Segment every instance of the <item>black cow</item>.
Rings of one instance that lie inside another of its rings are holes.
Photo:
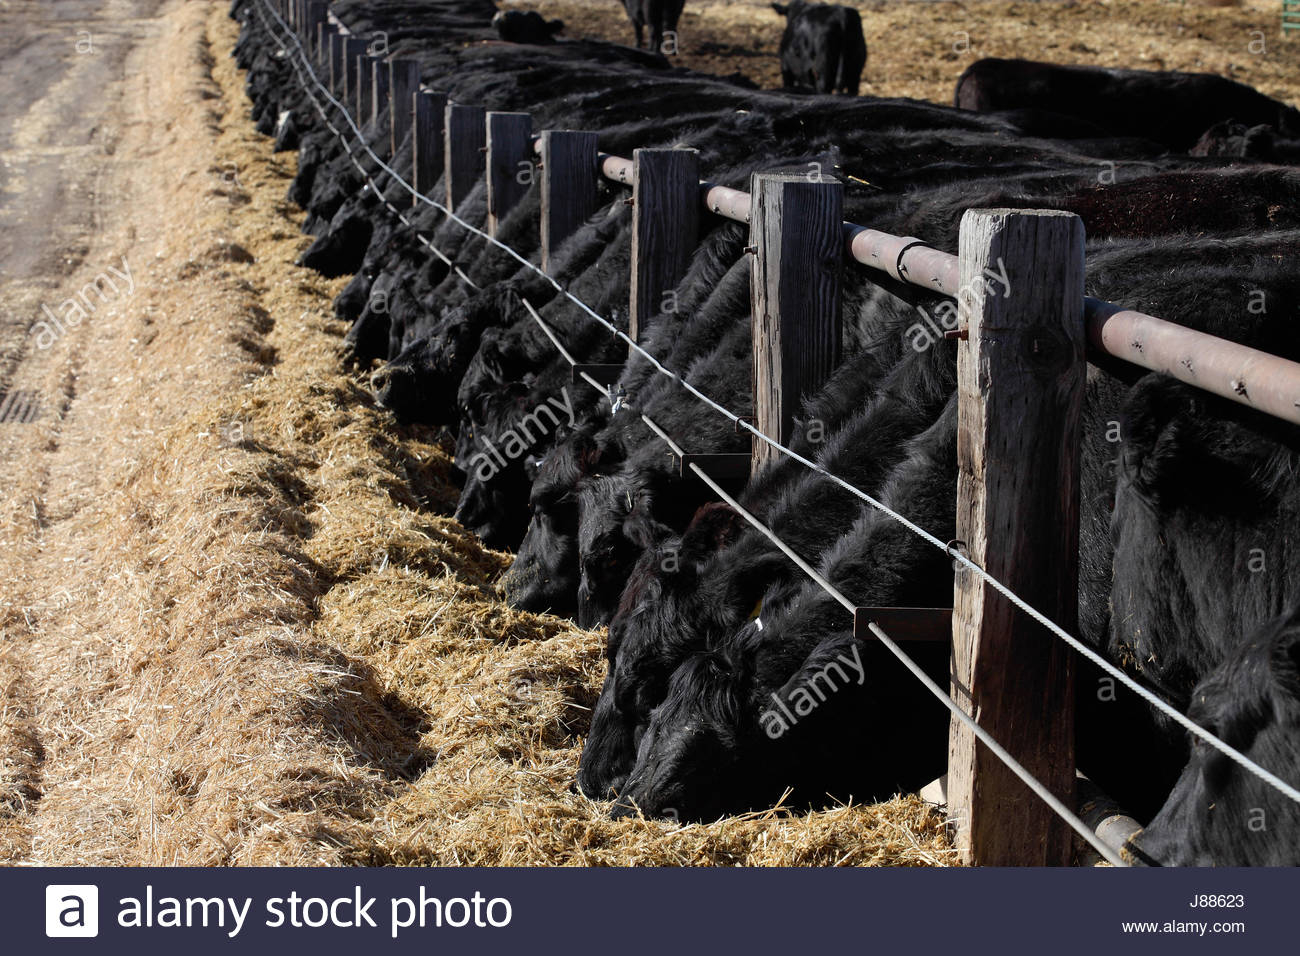
[[[1300,566],[1291,543],[1300,514],[1300,478],[1295,429],[1280,427],[1255,414],[1155,374],[1142,379],[1130,393],[1119,425],[1124,435],[1118,459],[1112,531],[1114,547],[1110,657],[1134,661],[1142,677],[1169,700],[1185,706],[1196,684],[1252,631],[1300,595]]]
[[[557,19],[548,21],[535,11],[524,11],[512,10],[498,12],[494,17],[492,23],[501,39],[507,42],[523,44],[548,44],[554,42],[554,37],[564,29],[564,21]]]
[[[1300,866],[1300,805],[1201,739],[1193,737],[1191,758],[1164,807],[1148,826],[1130,841],[1130,853],[1139,862],[1171,866]],[[1300,604],[1251,633],[1229,657],[1194,689],[1187,717],[1292,786],[1300,781]]]
[[[793,0],[787,5],[772,3],[772,9],[788,19],[779,49],[784,88],[810,90],[825,94],[838,92],[858,95],[861,75],[867,61],[867,50],[858,11],[850,7]]]
[[[411,344],[372,375],[371,382],[377,403],[392,410],[400,420],[447,426],[457,420],[457,390],[488,331],[507,323],[522,308],[516,287],[509,283],[502,283],[476,296],[464,305],[422,326]],[[362,346],[359,340],[352,350],[360,355]],[[361,327],[364,320],[358,320],[352,331]]]
[[[666,690],[669,676],[688,656],[730,636],[760,604],[768,612],[786,599],[783,589],[802,584],[787,558],[761,533],[742,523],[730,529],[715,522],[690,530],[660,558],[657,552],[633,573],[610,628],[609,667],[584,750],[579,780],[584,792],[594,795],[617,789],[635,757],[635,745]],[[954,383],[950,347],[909,355],[887,374],[869,353],[846,362],[805,414],[831,431],[821,443],[805,443],[801,450],[856,487],[874,494],[900,460],[909,439],[927,427],[947,401]],[[742,502],[802,554],[813,558],[832,546],[863,510],[861,502],[822,477],[798,467],[779,467],[753,481]]]
[[[1166,71],[1144,71],[1054,64],[1015,59],[985,58],[974,63],[961,74],[956,85],[955,104],[958,108],[982,112],[1031,109],[1052,111],[1078,117],[1118,135],[1147,138],[1179,151],[1192,150],[1209,125],[1230,120],[1250,126],[1264,124],[1287,136],[1300,136],[1300,112],[1249,87],[1217,75]]]
[[[684,0],[623,0],[627,14],[633,25],[636,37],[636,47],[659,53],[676,52],[664,50],[664,36],[669,33],[675,33],[684,5]],[[643,47],[644,30],[648,27],[650,31],[649,45]]]
[[[723,645],[686,660],[672,676],[665,701],[656,707],[638,746],[636,763],[612,812],[617,817],[638,811],[696,821],[771,804],[789,787],[796,805],[824,805],[828,799],[871,799],[918,787],[942,771],[946,758],[948,715],[877,641],[865,644],[844,631],[851,618],[839,603],[811,582],[773,613],[767,610]],[[820,572],[859,605],[929,606],[952,595],[952,572],[947,556],[878,511],[869,511],[822,557]],[[957,401],[951,400],[937,422],[911,442],[882,493],[883,500],[939,534],[950,534],[955,517]],[[912,656],[933,675],[947,677],[948,648],[938,641],[911,645]],[[875,731],[895,722],[906,713],[910,731],[905,736]]]
[[[1300,140],[1281,136],[1273,126],[1262,124],[1250,127],[1237,122],[1225,121],[1216,124],[1208,129],[1189,152],[1191,156],[1237,159],[1258,162],[1286,164],[1290,165],[1300,163]]]

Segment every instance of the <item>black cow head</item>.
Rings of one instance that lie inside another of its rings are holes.
[[[708,821],[734,809],[753,789],[750,777],[758,769],[751,759],[760,731],[750,718],[744,698],[748,675],[737,670],[734,660],[720,653],[705,653],[688,660],[673,674],[665,700],[656,707],[638,746],[636,764],[611,813],[615,819],[637,813],[681,820]]]
[[[579,428],[541,457],[525,459],[525,473],[532,482],[529,500],[530,522],[515,559],[502,581],[506,597],[512,606],[525,610],[572,614],[576,612],[578,587],[578,486],[583,479],[619,459],[618,448],[599,445],[588,431]]]
[[[546,20],[535,11],[511,11],[498,11],[491,22],[503,41],[524,44],[546,44],[554,42],[554,37],[565,28],[562,20]]]
[[[1139,861],[1169,866],[1218,865],[1300,865],[1300,806],[1198,737],[1193,737],[1192,757],[1166,803],[1154,820],[1130,842],[1130,850]],[[1194,689],[1187,717],[1223,741],[1292,785],[1300,779],[1300,614],[1299,606],[1257,631]]]
[[[642,552],[630,571],[610,628],[606,652],[609,666],[581,758],[578,782],[584,793],[598,798],[620,790],[634,763],[637,745],[647,726],[653,709],[663,701],[672,672],[690,655],[704,648],[703,637],[718,609],[709,607],[699,588],[701,574],[709,558],[736,536],[741,518],[727,506],[711,504],[701,508],[682,537],[665,537]]]

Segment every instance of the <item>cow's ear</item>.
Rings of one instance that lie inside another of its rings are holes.
[[[625,537],[643,551],[648,551],[658,547],[662,543],[673,537],[672,529],[652,519],[634,513],[625,518],[622,524],[622,530]]]
[[[555,19],[547,22],[547,29],[552,35],[557,34],[563,31],[565,25],[563,20],[559,19]]]
[[[789,11],[789,7],[785,5],[773,2],[771,5],[773,10],[780,16],[787,16]]]
[[[500,366],[500,355],[493,340],[489,339],[481,343],[479,351],[479,361],[485,371],[494,376],[499,376]]]
[[[701,506],[696,512],[683,535],[682,544],[683,550],[703,559],[731,544],[745,526],[745,522],[736,511],[727,505],[714,502]]]

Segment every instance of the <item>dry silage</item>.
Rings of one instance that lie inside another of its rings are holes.
[[[29,818],[33,861],[111,864],[934,865],[952,861],[939,816],[914,797],[806,814],[775,810],[698,826],[655,820],[608,820],[608,806],[572,791],[581,745],[604,673],[603,636],[554,617],[515,611],[502,601],[496,584],[510,556],[488,550],[449,517],[455,500],[447,448],[427,429],[400,426],[371,402],[362,377],[344,373],[336,352],[345,329],[329,312],[341,284],[289,265],[307,242],[283,196],[295,168],[292,156],[274,156],[244,117],[243,80],[228,57],[237,28],[214,3],[200,16],[188,11],[182,23],[207,33],[214,90],[226,108],[211,121],[216,159],[206,173],[216,195],[187,241],[192,254],[168,261],[176,314],[219,314],[221,348],[195,354],[195,338],[174,327],[158,330],[150,346],[154,363],[226,362],[226,387],[149,395],[181,405],[125,453],[94,503],[69,518],[64,534],[84,548],[78,569],[88,586],[48,621],[63,651],[43,678],[64,688],[64,701],[38,721],[57,735],[42,783],[16,758],[0,774],[0,799]],[[0,746],[29,732],[31,713],[9,705],[0,715]]]

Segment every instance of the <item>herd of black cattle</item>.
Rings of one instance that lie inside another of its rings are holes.
[[[848,614],[694,477],[684,478],[640,417],[644,411],[690,453],[749,452],[749,440],[503,252],[423,203],[402,225],[324,125],[255,0],[236,0],[232,13],[245,24],[237,51],[259,128],[300,153],[290,197],[309,213],[304,228],[316,238],[301,262],[330,276],[354,275],[335,303],[349,361],[372,367],[375,398],[401,419],[446,428],[465,482],[456,516],[490,545],[518,551],[502,585],[511,604],[609,627],[607,677],[588,728],[577,784],[588,796],[615,798],[614,810],[701,820],[786,800],[792,807],[913,790],[945,771],[948,716],[880,645],[854,639]],[[424,83],[460,102],[532,113],[535,127],[598,130],[602,150],[627,157],[635,147],[690,144],[713,181],[746,189],[752,170],[821,168],[845,182],[845,218],[954,250],[960,214],[969,207],[1057,208],[1078,212],[1088,228],[1087,293],[1279,355],[1300,359],[1300,171],[1274,163],[1300,132],[1300,114],[1243,86],[1220,79],[981,60],[960,78],[957,110],[909,100],[793,95],[673,68],[660,54],[586,41],[515,44],[498,39],[489,0],[335,0],[330,9],[357,36],[385,35],[391,51],[419,62]],[[1084,427],[1079,627],[1083,640],[1236,748],[1291,782],[1300,776],[1300,431],[1157,374],[1119,366],[1089,369]],[[955,536],[955,343],[917,334],[942,298],[854,266],[844,274],[844,362],[822,390],[806,397],[796,449],[946,540]],[[1300,807],[1079,661],[1076,726],[1079,769],[1148,824],[1134,850],[1162,864],[1300,864]],[[945,606],[953,596],[951,559],[799,463],[781,459],[750,478],[740,500],[858,605]],[[641,335],[644,349],[737,413],[752,412],[749,269],[744,226],[708,217],[686,277]],[[626,328],[631,218],[624,187],[602,181],[600,210],[560,248],[551,271],[579,299]],[[835,662],[855,662],[851,680],[774,734],[769,711]],[[570,367],[523,309],[527,298],[581,363],[627,363],[611,397],[572,380]],[[500,223],[499,239],[534,261],[539,245],[536,189]],[[389,201],[406,209],[411,196],[366,158],[359,160]],[[912,644],[924,666],[946,685],[947,651]],[[481,227],[487,201],[480,183],[456,211]],[[363,130],[378,153],[386,152],[387,115]],[[424,235],[480,289],[422,246]],[[392,164],[410,169],[409,139]]]

